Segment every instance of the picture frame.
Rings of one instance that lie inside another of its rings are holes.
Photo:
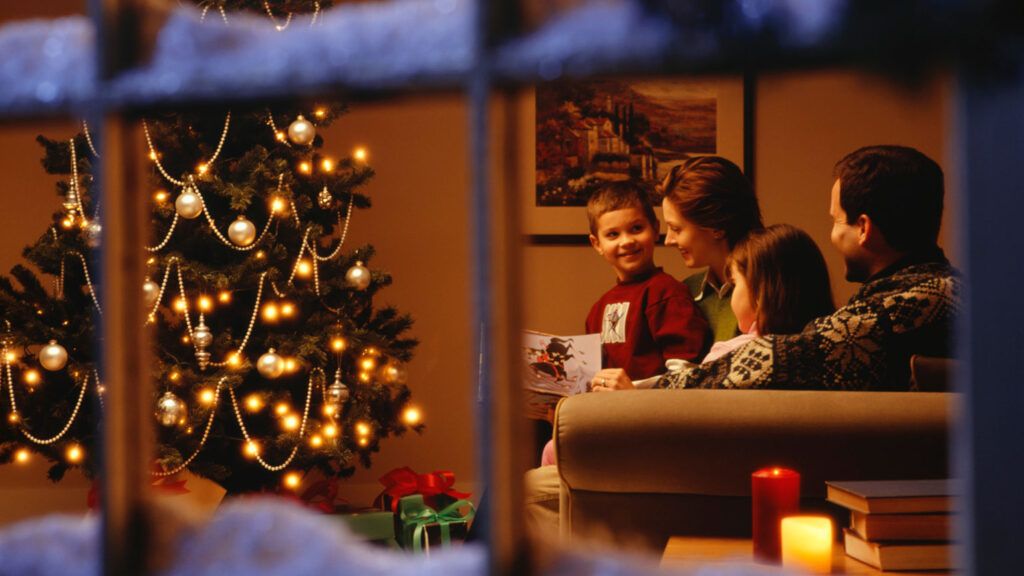
[[[601,181],[626,179],[635,181],[650,191],[660,219],[660,201],[654,187],[675,164],[692,155],[718,154],[734,161],[752,180],[754,91],[752,78],[745,76],[724,77],[666,77],[635,79],[605,79],[582,82],[568,81],[537,86],[532,99],[525,148],[530,154],[527,185],[520,196],[524,237],[530,245],[589,245],[585,207],[586,198]]]

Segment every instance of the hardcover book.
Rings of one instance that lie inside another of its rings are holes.
[[[953,480],[938,480],[857,481],[827,481],[827,500],[854,511],[873,514],[949,512],[954,510],[954,501],[958,491]]]
[[[883,571],[898,570],[949,570],[953,568],[952,561],[954,554],[959,552],[954,544],[947,542],[874,542],[865,540],[848,529],[844,529],[845,552],[849,556]]]
[[[953,514],[944,513],[898,514],[869,514],[851,510],[851,529],[864,539],[869,541],[890,540],[933,540],[946,541],[951,539]]]

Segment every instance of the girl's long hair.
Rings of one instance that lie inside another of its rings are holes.
[[[737,243],[730,255],[730,261],[747,282],[757,315],[757,329],[762,334],[792,334],[800,332],[811,320],[834,313],[835,309],[827,266],[821,252],[810,236],[798,228],[785,224],[775,224],[764,229],[752,231]]]

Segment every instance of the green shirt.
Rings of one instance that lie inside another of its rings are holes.
[[[740,334],[737,321],[731,307],[730,302],[733,285],[729,281],[717,288],[709,281],[707,272],[692,274],[683,281],[688,288],[698,308],[702,312],[710,327],[714,341],[721,341],[728,340]]]

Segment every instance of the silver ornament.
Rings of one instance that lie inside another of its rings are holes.
[[[262,376],[269,379],[275,379],[282,375],[285,367],[283,358],[277,354],[273,348],[270,348],[267,353],[260,356],[257,362],[257,369]]]
[[[85,238],[87,246],[91,248],[95,248],[99,247],[101,238],[102,227],[97,220],[90,221],[85,228]]]
[[[405,370],[401,366],[394,364],[388,364],[382,369],[382,373],[384,381],[389,384],[405,384],[407,377]]]
[[[177,425],[182,419],[187,411],[184,402],[178,397],[169,391],[166,391],[157,401],[155,415],[159,423],[166,427],[171,427]]]
[[[256,228],[254,224],[243,216],[239,215],[237,219],[228,227],[228,236],[232,242],[239,246],[244,247],[253,243],[256,238]]]
[[[339,414],[343,407],[350,397],[350,389],[341,381],[341,369],[336,369],[334,382],[326,388],[326,402],[332,409],[332,414]]]
[[[361,261],[357,261],[355,265],[348,269],[345,276],[346,281],[350,287],[360,291],[364,290],[370,285],[371,275],[369,270],[365,267]]]
[[[304,146],[312,144],[316,134],[315,127],[300,114],[290,125],[288,129],[288,136],[290,141],[295,144]]]
[[[44,369],[51,371],[59,371],[65,367],[68,359],[68,351],[55,340],[51,340],[48,344],[41,349],[38,355],[39,362]]]
[[[327,209],[332,205],[333,197],[330,192],[326,186],[325,186],[319,193],[317,197],[318,204],[321,209]]]
[[[205,324],[204,316],[200,315],[199,323],[193,330],[191,338],[195,348],[195,354],[200,370],[204,370],[208,367],[211,355],[206,349],[213,342],[213,334]]]
[[[199,195],[194,192],[192,188],[186,187],[178,197],[175,202],[175,207],[178,215],[186,219],[194,219],[203,213],[203,203]]]
[[[150,310],[156,303],[160,292],[160,285],[147,278],[143,285],[143,296],[145,307]]]

